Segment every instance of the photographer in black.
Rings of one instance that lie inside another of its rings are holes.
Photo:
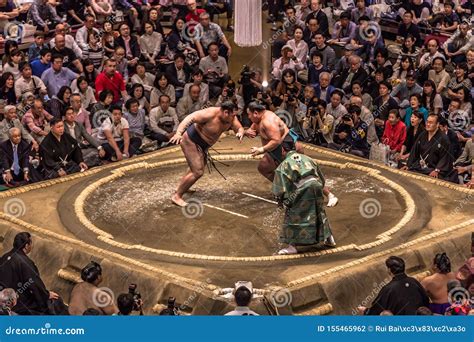
[[[129,293],[120,294],[117,299],[117,305],[119,311],[117,315],[121,315],[126,316],[130,315],[134,311],[138,311],[140,316],[144,315],[143,314],[143,302],[141,298],[141,294],[137,290],[137,284],[129,284]]]
[[[245,105],[243,97],[237,93],[236,92],[236,85],[234,81],[230,80],[224,85],[222,93],[219,96],[215,105],[215,106],[219,106],[223,103],[229,101],[233,102],[236,106],[238,109],[238,114],[237,114],[240,120],[241,120],[243,112]]]
[[[291,129],[301,137],[305,140],[309,137],[308,136],[302,126],[305,118],[307,109],[305,104],[299,100],[299,99],[293,92],[289,91],[282,96],[283,100],[281,104],[275,113],[285,122],[289,129]]]
[[[244,126],[250,126],[251,123],[247,116],[247,108],[250,103],[257,98],[258,93],[263,91],[263,87],[260,82],[261,76],[261,71],[252,71],[248,65],[244,65],[241,72],[239,81],[240,87],[238,93],[242,98],[244,103],[244,107],[242,110],[242,116],[239,118]],[[239,107],[239,114],[240,112],[240,105]]]
[[[333,138],[335,127],[335,120],[333,116],[326,113],[326,102],[315,97],[314,96],[308,104],[306,116],[303,124],[303,128],[308,136],[306,141],[321,146],[326,146],[333,142]]]
[[[361,108],[352,104],[348,109],[348,114],[343,115],[340,123],[335,127],[334,142],[328,145],[330,148],[355,155],[364,158],[368,158],[369,152],[369,146],[367,142],[367,134],[368,126],[364,121],[360,120]]]

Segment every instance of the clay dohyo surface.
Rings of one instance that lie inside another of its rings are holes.
[[[168,199],[186,168],[180,149],[173,147],[57,180],[45,182],[1,194],[2,218],[0,230],[3,239],[8,229],[28,230],[45,240],[61,246],[60,250],[36,251],[36,259],[49,260],[54,253],[62,253],[71,260],[79,253],[86,253],[117,267],[146,272],[156,283],[165,281],[166,291],[150,286],[147,291],[155,296],[152,300],[161,301],[169,293],[176,296],[178,302],[183,302],[181,286],[185,286],[214,303],[218,303],[220,288],[232,287],[237,280],[251,280],[256,288],[271,292],[276,286],[285,288],[293,294],[292,309],[303,313],[325,303],[336,313],[350,313],[350,306],[361,302],[385,276],[383,262],[389,254],[406,256],[408,271],[413,274],[429,270],[434,252],[447,251],[456,266],[470,253],[468,234],[474,230],[472,205],[474,191],[467,191],[461,187],[418,175],[397,171],[376,163],[307,145],[304,152],[319,161],[329,185],[340,199],[338,206],[327,210],[338,245],[335,250],[312,250],[296,256],[272,256],[278,247],[278,235],[282,212],[273,204],[244,195],[248,193],[271,200],[271,184],[257,173],[257,161],[247,157],[250,148],[259,142],[246,140],[240,145],[232,136],[220,140],[215,147],[221,158],[230,167],[218,166],[228,180],[221,178],[217,172],[206,173],[187,197],[201,204],[199,216],[190,218],[179,208],[170,204]],[[14,201],[23,203],[24,209],[18,216],[7,208]],[[124,279],[110,277],[107,286],[123,289]],[[363,214],[360,204],[371,200],[376,206]],[[48,284],[66,276],[59,273],[45,276]],[[201,313],[220,313],[220,309],[207,308]],[[219,210],[215,206],[242,215],[247,218]],[[64,259],[60,267],[68,268],[70,261]],[[77,271],[82,261],[71,267]],[[4,244],[2,250],[10,248]]]

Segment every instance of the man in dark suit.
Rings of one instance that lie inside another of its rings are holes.
[[[27,256],[33,250],[33,243],[30,233],[26,232],[21,232],[15,236],[12,250],[0,257],[0,286],[6,288],[13,288],[19,295],[17,304],[12,310],[21,315],[40,315],[49,313],[48,305],[51,300],[54,301],[58,299],[59,295],[53,291],[48,291],[40,276],[39,270],[34,262]]]
[[[19,128],[14,127],[9,130],[9,139],[1,143],[0,142],[1,160],[3,175],[3,179],[7,185],[19,185],[30,182],[29,157],[31,150],[31,144],[22,138],[22,134]]]
[[[352,89],[352,83],[357,80],[362,84],[364,84],[368,77],[367,73],[362,66],[362,62],[360,57],[355,55],[351,55],[349,59],[349,68],[345,69],[339,77],[336,76],[334,80],[334,87],[342,89],[347,93],[351,93]]]
[[[115,47],[121,46],[120,47],[124,48],[125,52],[125,56],[128,61],[128,65],[129,69],[134,69],[139,59],[141,53],[139,44],[138,40],[136,36],[130,34],[130,28],[127,23],[122,23],[119,29],[120,35],[115,41]],[[126,43],[128,43],[128,49]]]
[[[184,55],[180,54],[176,54],[174,58],[174,62],[166,67],[165,73],[168,78],[170,84],[174,85],[176,92],[176,101],[183,96],[184,88],[185,84],[189,81],[190,77],[190,73],[188,65],[185,63],[185,59]]]
[[[321,8],[320,0],[312,0],[311,3],[311,8],[312,12],[306,17],[306,23],[308,23],[309,22],[311,18],[316,18],[319,25],[319,31],[327,38],[329,38],[329,27],[328,18]]]

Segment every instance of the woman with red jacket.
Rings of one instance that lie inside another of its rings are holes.
[[[389,116],[387,122],[386,120],[385,129],[382,138],[383,143],[389,146],[392,154],[399,153],[401,149],[406,138],[406,125],[401,121],[399,111],[395,109],[389,112]]]

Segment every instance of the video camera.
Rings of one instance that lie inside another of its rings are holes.
[[[244,86],[252,84],[251,83],[251,79],[255,76],[255,72],[251,71],[249,66],[245,65],[244,65],[241,74],[240,72],[241,79],[240,77],[239,83]]]
[[[134,302],[133,309],[135,311],[142,311],[142,308],[141,295],[137,290],[137,284],[133,284],[133,283],[129,285],[129,292],[133,297]]]

